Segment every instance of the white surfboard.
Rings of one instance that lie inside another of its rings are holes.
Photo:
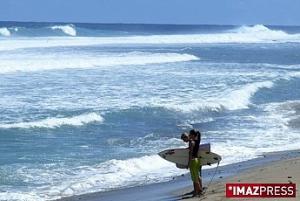
[[[171,162],[176,163],[176,164],[179,168],[182,167],[186,167],[188,164],[189,154],[189,150],[186,148],[180,148],[176,149],[171,149],[165,150],[157,154],[160,156],[164,159]],[[221,161],[221,156],[217,154],[210,151],[210,145],[208,144],[203,144],[205,145],[200,145],[198,153],[198,157],[200,158],[200,162],[202,166],[209,165],[213,165],[211,164],[217,163]]]

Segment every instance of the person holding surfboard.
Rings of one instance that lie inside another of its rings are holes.
[[[201,165],[200,160],[198,157],[198,153],[201,137],[201,135],[199,131],[195,131],[194,129],[190,131],[189,134],[185,133],[182,134],[181,138],[184,142],[188,142],[189,144],[189,148],[188,146],[189,152],[189,159],[188,166],[187,166],[190,170],[191,178],[193,182],[194,190],[194,196],[200,196],[202,193],[202,181],[199,174],[199,169],[201,172]]]

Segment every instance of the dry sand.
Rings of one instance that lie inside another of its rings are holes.
[[[284,201],[300,201],[299,187],[300,185],[300,158],[290,159],[284,160],[272,163],[266,166],[252,169],[246,171],[231,178],[224,179],[226,180],[215,183],[212,183],[208,188],[205,195],[200,198],[189,198],[183,200],[190,201],[197,201],[201,200],[206,201],[219,201],[236,200],[234,201],[241,200],[246,201],[253,200],[262,201],[260,200],[271,201],[275,200]],[[295,198],[288,198],[284,199],[280,198],[272,199],[274,198],[262,199],[255,198],[249,199],[230,199],[225,197],[225,184],[230,182],[235,183],[241,182],[242,183],[291,183],[289,182],[296,183],[297,193]],[[190,189],[186,189],[179,193],[183,194],[192,190]]]

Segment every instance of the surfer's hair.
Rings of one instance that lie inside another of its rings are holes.
[[[188,134],[185,132],[186,133],[182,133],[181,138],[182,140],[188,138]]]
[[[190,129],[189,135],[191,135],[197,137],[199,136],[200,138],[201,134],[200,131],[195,131],[197,130],[193,129],[191,131]]]
[[[197,131],[195,129],[191,129],[193,130],[190,130],[189,134],[193,136],[197,136]]]

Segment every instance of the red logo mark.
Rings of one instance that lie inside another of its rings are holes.
[[[287,183],[289,184],[283,183],[227,183],[226,186],[226,197],[237,198],[248,198],[261,197],[265,198],[272,197],[280,198],[287,197],[291,197],[295,198],[296,196],[296,184],[292,183]]]

